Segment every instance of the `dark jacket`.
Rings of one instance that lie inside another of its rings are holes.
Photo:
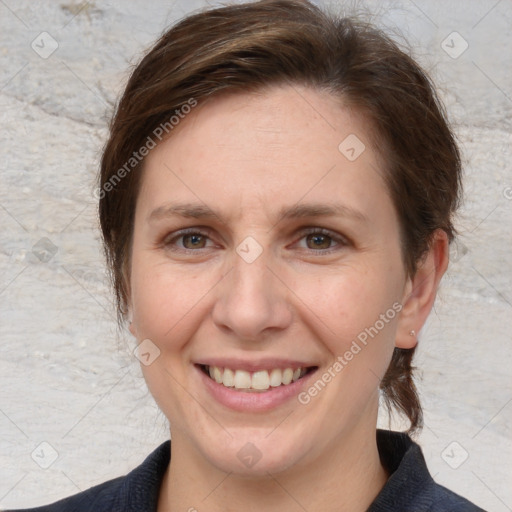
[[[368,510],[368,512],[484,512],[483,510],[458,495],[435,483],[429,473],[420,447],[405,434],[377,429],[377,441],[381,461],[391,475],[386,484]],[[106,482],[50,505],[25,510],[17,512],[156,512],[160,485],[170,460],[170,441],[166,441],[147,457],[144,462],[127,475]]]

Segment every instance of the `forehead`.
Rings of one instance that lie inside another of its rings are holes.
[[[371,202],[371,194],[382,194],[385,185],[382,179],[383,163],[372,142],[372,127],[367,118],[328,93],[294,85],[269,88],[251,93],[226,94],[212,98],[196,107],[179,122],[169,138],[160,144],[146,157],[141,192],[142,202],[165,203],[171,189],[173,194],[188,200],[193,197],[207,203],[231,198],[239,214],[248,209],[261,207],[265,202],[273,204],[294,203],[306,197],[318,203],[328,196],[339,195],[360,195],[360,203]]]

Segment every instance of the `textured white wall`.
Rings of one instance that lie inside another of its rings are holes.
[[[136,62],[144,48],[170,23],[207,3],[198,1],[91,1],[81,10],[78,1],[0,1],[0,182],[0,319],[0,508],[38,505],[55,500],[129,471],[168,435],[166,424],[148,393],[129,343],[117,338],[110,295],[103,268],[92,190],[99,154],[106,135],[106,116],[126,79],[129,64]],[[432,317],[420,337],[421,347],[417,362],[424,376],[420,386],[427,424],[419,439],[435,479],[487,509],[499,512],[512,509],[511,466],[512,457],[511,312],[511,262],[512,178],[510,156],[512,99],[511,32],[512,8],[510,1],[400,1],[349,3],[372,14],[378,24],[403,33],[417,57],[432,74],[441,91],[464,151],[466,199],[457,223],[461,236]],[[53,449],[57,458],[48,469],[42,469],[30,456],[42,441],[45,463],[50,463]],[[342,8],[343,2],[330,2],[330,8]],[[53,257],[44,262],[41,247]],[[467,453],[469,457],[459,468],[453,469]]]

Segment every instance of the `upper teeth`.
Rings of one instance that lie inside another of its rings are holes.
[[[266,390],[270,387],[277,387],[281,385],[287,385],[297,380],[305,374],[307,370],[306,368],[296,368],[298,369],[287,368],[282,370],[277,368],[269,371],[265,370],[256,371],[252,373],[244,370],[232,370],[228,368],[222,368],[215,366],[207,366],[206,368],[211,378],[227,387],[234,387],[238,389],[247,389]]]

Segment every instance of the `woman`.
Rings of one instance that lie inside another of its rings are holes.
[[[452,220],[460,192],[460,162],[458,150],[432,86],[418,65],[375,29],[355,20],[331,18],[306,1],[274,0],[215,9],[186,18],[162,36],[132,74],[111,125],[110,138],[104,150],[98,195],[100,219],[108,263],[113,276],[120,318],[139,342],[137,352],[149,389],[170,423],[172,436],[131,473],[35,511],[295,510],[352,511],[474,511],[482,509],[433,482],[420,450],[407,434],[375,429],[380,396],[410,419],[409,435],[422,426],[422,414],[412,375],[412,357],[448,262],[448,246],[454,235]]]

